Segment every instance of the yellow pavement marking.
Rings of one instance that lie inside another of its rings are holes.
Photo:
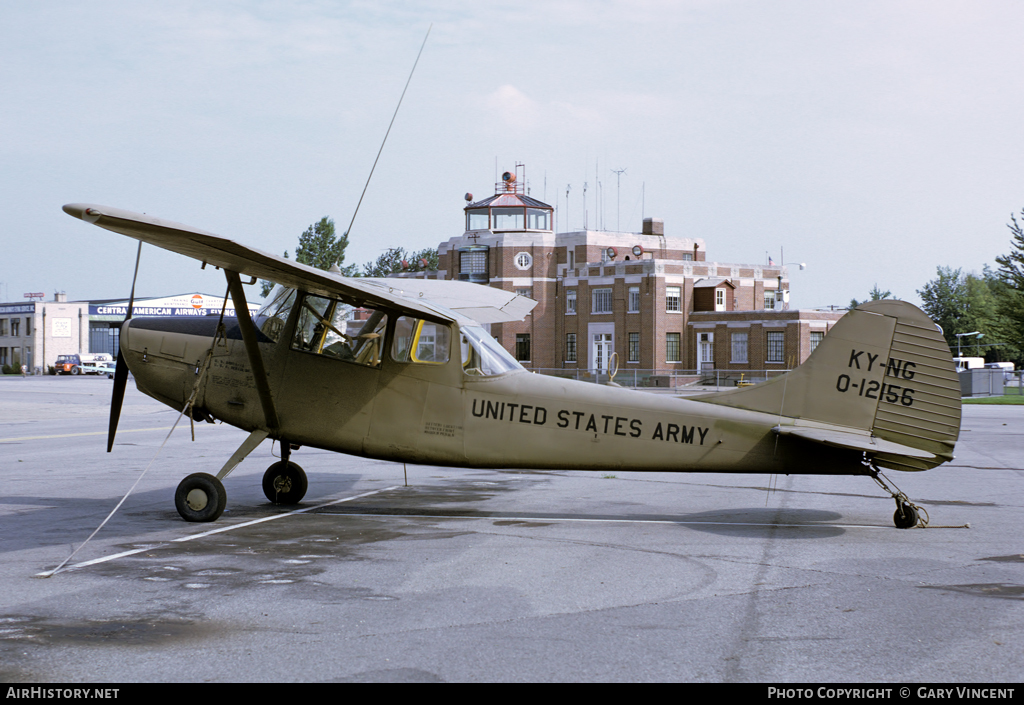
[[[97,431],[95,432],[90,432],[63,434],[32,436],[13,438],[0,438],[0,443],[49,439],[76,437],[100,435],[105,436],[109,433],[106,431]],[[138,429],[119,429],[118,434],[133,432],[143,432],[168,430],[173,427],[158,427]]]

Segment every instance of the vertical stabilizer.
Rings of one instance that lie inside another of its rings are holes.
[[[881,300],[863,304],[840,319],[805,362],[790,373],[762,384],[698,398],[705,402],[779,415],[780,425],[821,426],[858,432],[935,455],[932,459],[891,453],[876,453],[873,458],[878,466],[904,470],[923,470],[951,459],[960,426],[960,387],[950,351],[937,326],[917,307],[898,300]]]

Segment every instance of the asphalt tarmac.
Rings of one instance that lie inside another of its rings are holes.
[[[931,529],[897,530],[892,523],[895,502],[866,477],[487,471],[411,466],[387,463],[302,448],[291,456],[309,475],[309,492],[297,509],[271,506],[262,495],[261,476],[274,459],[267,441],[227,478],[228,510],[215,524],[185,524],[172,506],[175,486],[187,473],[217,471],[246,435],[224,425],[196,424],[194,443],[185,420],[163,445],[177,414],[137,392],[130,383],[114,453],[104,453],[110,381],[103,378],[0,378],[0,681],[69,683],[198,682],[689,681],[779,683],[993,683],[1020,682],[1024,673],[1024,499],[1024,407],[966,406],[956,461],[925,473],[888,475],[930,514]],[[114,517],[56,575],[44,578],[94,531],[148,466],[148,471]]]

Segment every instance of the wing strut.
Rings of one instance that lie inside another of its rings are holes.
[[[266,371],[259,348],[255,327],[250,316],[244,292],[237,272],[229,270],[224,270],[231,296],[234,303],[237,318],[249,363],[252,370],[257,391],[268,428],[271,433],[276,432],[279,428],[279,420],[274,405]]]

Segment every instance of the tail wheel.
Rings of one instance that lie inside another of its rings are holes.
[[[214,521],[221,516],[226,506],[226,492],[220,480],[213,476],[205,473],[195,473],[188,476],[179,483],[175,495],[175,504],[178,511],[184,520],[191,522],[209,522]]]
[[[918,525],[919,517],[915,507],[907,502],[903,502],[899,506],[897,510],[894,514],[894,522],[896,527],[902,529],[909,529]]]
[[[288,505],[294,505],[301,501],[305,494],[308,486],[307,478],[301,467],[291,461],[279,461],[269,467],[263,478],[263,489],[268,500],[275,504]]]

